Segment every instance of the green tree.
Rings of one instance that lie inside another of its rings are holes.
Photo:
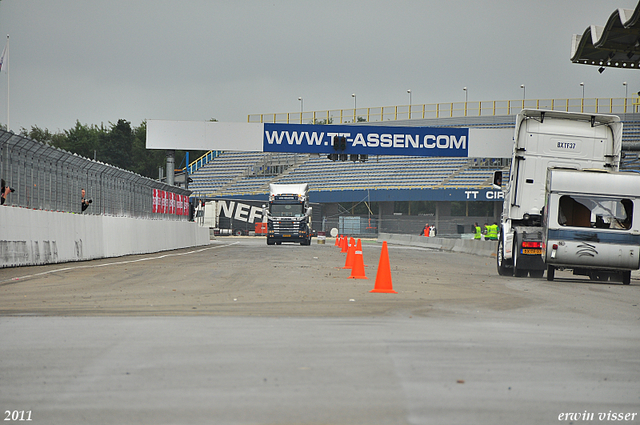
[[[62,133],[52,133],[47,129],[42,129],[37,126],[32,126],[30,131],[23,127],[20,130],[20,135],[40,142],[54,146],[64,140],[66,136]]]
[[[111,124],[111,130],[101,136],[100,151],[100,157],[105,159],[105,162],[124,169],[131,170],[133,165],[132,150],[135,138],[134,132],[129,121],[120,118],[116,124]]]

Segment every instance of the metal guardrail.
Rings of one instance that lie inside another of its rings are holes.
[[[120,168],[85,158],[40,142],[23,137],[4,130],[0,130],[0,177],[15,191],[9,194],[4,205],[63,212],[81,213],[81,190],[86,189],[86,198],[93,201],[83,214],[105,215],[178,220],[187,220],[188,216],[153,213],[153,188],[182,195],[190,195],[190,191],[150,179]]]
[[[460,102],[406,105],[365,108],[356,108],[306,112],[253,114],[248,115],[248,123],[327,123],[340,124],[358,122],[376,122],[412,119],[425,119],[482,116],[513,115],[526,108],[535,109],[543,109],[572,112],[615,114],[640,112],[640,98],[579,98],[575,99],[538,99],[491,101]]]
[[[188,174],[192,174],[200,168],[207,164],[210,161],[217,157],[222,151],[217,151],[211,150],[189,164],[188,165]],[[184,171],[187,167],[181,169]]]

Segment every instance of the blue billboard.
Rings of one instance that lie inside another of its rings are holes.
[[[263,152],[292,152],[296,153],[394,155],[440,157],[468,157],[469,128],[407,127],[350,125],[279,124],[275,123],[264,123],[263,146]],[[334,146],[335,137],[347,139],[343,150],[340,145]]]

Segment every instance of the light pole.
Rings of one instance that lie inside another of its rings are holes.
[[[627,110],[627,104],[628,90],[628,86],[626,81],[621,84],[625,87],[625,92],[624,107],[624,111],[626,114]]]
[[[409,95],[409,113],[408,115],[410,120],[411,118],[412,100],[412,94],[411,89],[408,89],[407,92]]]
[[[467,87],[463,87],[463,91],[465,92],[465,99],[464,112],[464,116],[467,116],[467,111],[468,95],[468,91]]]
[[[526,98],[526,88],[524,84],[521,84],[520,88],[523,89],[523,104],[524,106],[524,101]]]
[[[353,120],[354,124],[356,122],[357,108],[357,98],[355,93],[352,93],[351,97],[352,96],[354,100],[354,107]]]
[[[298,99],[300,102],[300,122],[302,125],[303,117],[303,99],[302,97],[298,97]]]
[[[584,82],[581,82],[580,85],[582,88],[582,99],[584,99],[584,94],[585,86]]]

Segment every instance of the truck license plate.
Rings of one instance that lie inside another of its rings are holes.
[[[522,250],[522,254],[542,254],[542,250],[539,248],[523,248]]]

